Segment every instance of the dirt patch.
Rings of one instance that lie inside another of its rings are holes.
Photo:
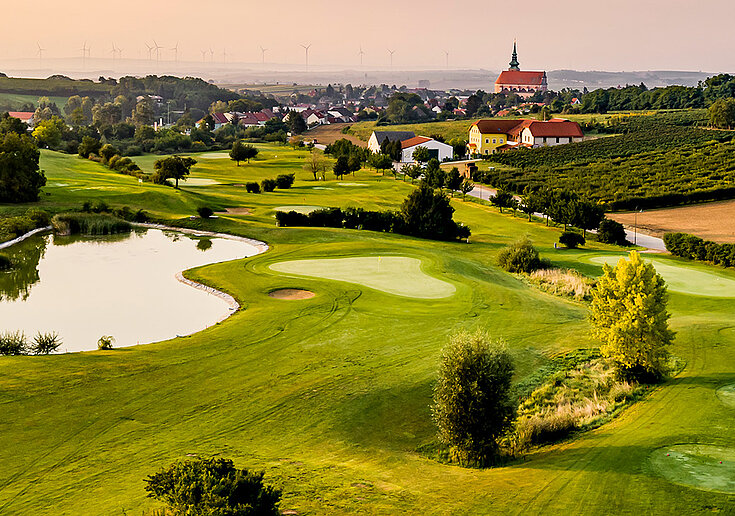
[[[273,298],[277,299],[286,300],[300,300],[312,298],[315,296],[315,293],[307,290],[297,289],[280,289],[270,292],[268,295]]]
[[[348,126],[351,124],[338,123],[337,124],[321,125],[304,133],[303,135],[305,139],[315,138],[319,144],[330,144],[340,139],[346,139],[356,145],[363,147],[367,147],[367,142],[362,140],[351,134],[345,134],[341,132],[343,128]]]
[[[226,208],[224,212],[219,212],[222,213],[234,214],[245,215],[250,215],[252,212],[250,208],[238,207],[234,208]]]
[[[661,238],[665,232],[683,232],[693,234],[704,239],[720,243],[735,243],[735,200],[728,200],[673,208],[669,208],[646,211],[637,214],[637,226],[639,231]],[[612,213],[607,216],[617,221],[632,229],[635,224],[636,217],[634,213]]]

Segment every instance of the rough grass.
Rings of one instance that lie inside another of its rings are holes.
[[[77,213],[62,213],[56,215],[52,218],[51,223],[56,233],[63,235],[71,235],[78,234],[94,236],[95,235],[109,235],[129,232],[132,228],[130,223],[117,217],[107,214]]]
[[[555,295],[569,297],[579,301],[591,299],[591,291],[594,286],[595,282],[585,276],[574,270],[566,269],[540,269],[529,274],[529,281],[545,292]]]
[[[166,222],[264,239],[271,246],[267,253],[248,259],[190,270],[186,276],[230,292],[244,307],[225,322],[190,337],[125,349],[40,357],[2,357],[0,370],[0,514],[139,514],[156,506],[144,493],[142,478],[189,454],[232,457],[237,466],[266,470],[266,481],[284,489],[283,509],[305,514],[468,514],[499,513],[614,514],[633,513],[688,514],[706,508],[725,511],[732,506],[732,496],[683,487],[647,473],[645,465],[652,451],[689,435],[712,442],[732,442],[735,413],[712,394],[718,386],[735,383],[735,299],[672,294],[669,307],[677,337],[672,351],[689,364],[680,376],[624,411],[613,423],[560,445],[527,454],[524,462],[486,470],[463,469],[428,460],[415,450],[436,438],[428,407],[441,349],[450,333],[481,328],[509,342],[516,364],[518,389],[531,393],[549,377],[535,374],[553,363],[553,354],[592,345],[585,308],[539,292],[494,266],[497,250],[526,234],[551,262],[595,277],[602,269],[590,258],[614,253],[614,248],[591,241],[586,250],[571,253],[552,249],[560,231],[504,214],[476,202],[453,199],[456,219],[473,227],[472,244],[444,243],[366,231],[275,227],[273,207],[287,205],[363,206],[367,209],[395,209],[413,187],[360,170],[354,179],[370,187],[337,187],[334,179],[316,183],[302,169],[304,153],[279,146],[259,146],[263,159],[238,168],[227,159],[200,159],[192,175],[217,181],[220,185],[173,188],[143,183],[83,159],[42,151],[42,165],[49,179],[39,205],[55,213],[77,208],[86,200],[141,209]],[[408,256],[432,263],[432,269],[466,291],[443,302],[402,298],[352,284],[317,278],[294,279],[268,269],[274,262],[367,254]],[[248,194],[238,185],[286,172],[296,172],[294,188],[270,194]],[[200,205],[251,209],[251,215],[223,213],[217,220],[188,220]],[[293,303],[269,298],[268,291],[299,286],[317,293],[314,298]]]

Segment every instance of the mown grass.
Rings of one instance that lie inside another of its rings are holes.
[[[256,257],[198,268],[186,275],[233,294],[244,308],[225,321],[193,336],[137,347],[45,357],[3,357],[0,362],[0,514],[138,514],[157,505],[144,495],[143,477],[188,454],[230,456],[239,467],[265,468],[267,480],[285,491],[282,507],[302,514],[394,514],[571,513],[602,514],[639,512],[669,514],[731,507],[732,497],[674,485],[650,472],[647,457],[660,446],[675,442],[706,441],[732,446],[735,415],[713,393],[721,385],[735,382],[734,300],[672,292],[670,307],[677,336],[674,352],[689,364],[682,374],[608,424],[568,442],[545,448],[505,467],[486,470],[463,469],[430,460],[417,452],[436,438],[428,407],[441,349],[452,331],[481,328],[507,341],[516,361],[518,386],[538,386],[546,376],[535,376],[560,352],[593,347],[584,306],[536,290],[494,266],[497,250],[526,234],[552,263],[595,277],[602,268],[590,259],[618,251],[590,241],[586,250],[553,250],[560,230],[525,221],[474,201],[452,200],[457,219],[473,228],[470,244],[436,242],[397,235],[338,229],[275,227],[273,208],[287,204],[395,209],[413,186],[363,170],[344,180],[369,186],[340,186],[336,180],[315,183],[301,167],[305,153],[278,146],[261,146],[261,159],[239,168],[231,161],[200,158],[191,175],[218,181],[217,185],[174,188],[143,183],[85,160],[43,151],[42,164],[49,179],[39,206],[57,212],[79,207],[86,200],[140,209],[170,223],[248,236],[268,241],[269,251]],[[410,299],[348,283],[316,278],[294,278],[273,271],[269,265],[290,260],[390,255],[421,259],[423,272],[457,285],[457,294],[445,299]],[[237,184],[294,171],[298,177],[293,189],[266,194],[248,194]],[[250,213],[220,213],[216,220],[188,220],[200,206],[250,208]],[[266,295],[278,288],[303,288],[317,293],[313,299],[286,302]],[[140,162],[144,168],[155,158],[143,157]]]

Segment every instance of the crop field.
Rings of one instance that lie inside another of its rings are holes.
[[[619,222],[631,227],[635,225],[643,231],[657,237],[662,237],[665,232],[683,232],[693,234],[703,239],[721,243],[735,243],[735,200],[724,201],[686,206],[682,207],[648,210],[641,213],[614,213],[609,216]]]
[[[603,260],[625,256],[623,249],[590,241],[580,250],[553,249],[561,231],[474,201],[454,198],[455,218],[472,228],[470,243],[428,241],[394,234],[327,228],[278,228],[274,216],[276,208],[295,206],[357,206],[369,209],[396,209],[414,186],[364,170],[340,180],[316,181],[301,167],[308,153],[283,146],[261,144],[258,159],[238,167],[221,153],[196,154],[191,178],[209,181],[181,183],[181,189],[144,183],[80,158],[42,150],[42,166],[49,180],[37,205],[52,212],[79,207],[86,200],[143,210],[165,223],[240,235],[267,241],[270,250],[254,257],[187,270],[186,276],[232,294],[243,307],[222,323],[194,335],[137,347],[40,357],[0,357],[0,514],[142,514],[161,506],[145,495],[143,478],[171,462],[197,455],[231,457],[237,466],[265,470],[265,481],[283,490],[281,509],[299,514],[683,514],[734,511],[735,502],[732,483],[735,411],[729,401],[735,381],[735,298],[725,290],[695,293],[677,285],[670,289],[671,325],[677,334],[672,351],[684,366],[681,372],[600,428],[530,452],[503,467],[472,469],[439,463],[422,451],[436,442],[429,406],[441,351],[451,333],[479,328],[506,340],[516,365],[515,383],[522,383],[561,352],[593,347],[586,305],[541,292],[494,265],[500,248],[526,235],[550,262],[594,277],[600,274]],[[694,272],[705,275],[711,286],[735,281],[735,272],[659,256],[654,264],[669,265],[672,284]],[[259,194],[246,194],[243,183],[295,172],[296,181],[292,189]],[[202,205],[217,210],[218,219],[189,220]],[[279,299],[269,294],[282,290],[316,294]],[[149,171],[157,156],[135,157],[142,168]],[[422,297],[422,282],[438,291],[430,298]],[[0,206],[2,213],[25,208]]]
[[[39,95],[26,94],[6,93],[0,91],[0,108],[6,108],[8,111],[19,110],[23,104],[32,103],[34,106],[38,106]],[[57,105],[62,111],[67,102],[68,97],[60,96],[49,97],[49,100]]]

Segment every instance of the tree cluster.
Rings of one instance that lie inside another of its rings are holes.
[[[735,267],[735,244],[729,243],[720,243],[704,240],[696,236],[684,233],[666,233],[663,238],[666,249],[673,255],[693,260],[703,261],[726,267]]]

